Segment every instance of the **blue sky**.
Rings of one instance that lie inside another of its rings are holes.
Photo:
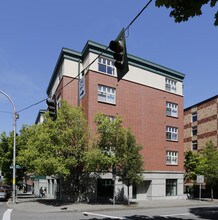
[[[55,65],[62,47],[70,48],[81,52],[88,39],[107,45],[115,38],[123,27],[127,27],[132,20],[148,2],[144,0],[113,0],[109,1],[95,0],[91,1],[85,0],[76,1],[68,0],[40,0],[36,1],[22,0],[1,1],[0,14],[0,77],[0,88],[13,99],[17,112],[46,98],[46,90]],[[205,6],[201,17],[194,18],[185,23],[176,24],[169,16],[169,10],[162,8],[156,8],[153,1],[129,29],[129,35],[126,40],[128,53],[138,56],[155,63],[159,64],[186,74],[184,85],[184,106],[187,107],[218,94],[217,84],[218,80],[218,65],[217,56],[218,46],[217,42],[218,36],[218,28],[213,26],[215,10]],[[12,106],[6,98],[0,94],[0,134],[4,131],[8,132],[13,130]],[[17,131],[24,124],[30,125],[34,123],[39,110],[46,108],[46,103],[45,102],[20,112],[20,117],[17,123]]]

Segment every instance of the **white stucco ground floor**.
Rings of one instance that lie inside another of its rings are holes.
[[[143,180],[139,185],[130,186],[129,191],[129,198],[131,201],[148,200],[172,199],[183,199],[184,197],[183,188],[184,190],[183,181],[183,172],[164,172],[158,171],[160,172],[143,172]],[[118,181],[119,178],[117,176],[115,183],[115,194],[117,199],[124,197],[126,200],[128,195],[128,191],[127,187],[123,183]],[[102,184],[101,188],[106,189],[110,189],[109,185],[114,183],[111,174],[106,174],[101,176],[101,180]],[[104,193],[102,191],[102,196]]]
[[[151,172],[145,171],[147,172],[143,172],[143,180],[140,184],[131,186],[129,188],[129,197],[130,201],[151,200],[181,199],[185,198],[184,193],[183,172],[166,172],[160,171],[156,172],[152,171]],[[88,199],[89,201],[106,200],[111,200],[115,197],[117,202],[118,201],[128,200],[128,190],[127,186],[120,182],[118,177],[114,178],[114,176],[110,173],[99,175],[93,175],[95,179],[94,182],[92,178],[92,185],[88,184],[87,180],[87,191],[89,191]],[[53,177],[47,177],[43,179],[35,181],[35,193],[37,194],[39,188],[42,186],[46,189],[46,193],[48,197],[53,197],[55,198],[57,194],[57,190],[60,190],[60,186],[58,186],[58,180]],[[90,194],[90,189],[93,191]]]

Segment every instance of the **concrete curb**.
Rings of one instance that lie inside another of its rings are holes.
[[[51,212],[82,212],[99,211],[114,210],[137,209],[149,209],[156,208],[177,207],[181,207],[190,206],[195,207],[214,206],[218,206],[218,200],[210,201],[206,200],[202,201],[196,200],[161,200],[145,201],[141,201],[137,203],[133,204],[129,206],[121,204],[114,204],[116,205],[108,204],[88,204],[84,203],[64,204],[55,204],[54,201],[50,200],[47,198],[40,199],[38,198],[18,198],[16,204],[13,204],[11,199],[7,203],[7,207],[16,210],[27,212],[38,212],[42,213]]]

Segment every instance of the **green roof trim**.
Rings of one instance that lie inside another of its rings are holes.
[[[67,48],[62,48],[61,52],[60,53],[59,57],[55,66],[52,76],[48,85],[47,91],[47,95],[49,95],[51,89],[54,83],[58,73],[58,69],[60,68],[60,64],[61,65],[63,60],[66,59],[73,60],[79,62],[77,61],[81,60],[81,56],[82,57],[81,53]]]
[[[98,55],[102,53],[102,56],[109,57],[107,58],[113,59],[113,52],[106,46],[96,42],[89,40],[85,45],[81,53],[80,52],[65,48],[62,48],[51,78],[47,89],[47,94],[48,96],[57,76],[58,72],[58,70],[64,59],[66,59],[73,60],[78,62],[80,61],[84,61],[87,56],[90,52],[93,53],[98,54]],[[130,65],[143,69],[150,71],[156,74],[162,75],[182,82],[186,75],[182,73],[163,66],[149,61],[133,55],[129,54],[128,55],[128,61]]]

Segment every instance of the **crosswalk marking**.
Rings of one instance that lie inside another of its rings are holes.
[[[12,209],[8,209],[4,212],[2,220],[10,220],[10,216],[11,216]]]
[[[174,214],[162,215],[159,216],[163,217],[168,217],[179,216],[190,215],[190,213],[176,213],[178,214]]]
[[[94,213],[88,212],[83,212],[84,215],[87,216],[89,215],[101,217],[113,219],[119,219],[124,220],[127,218],[112,216],[106,215]]]

